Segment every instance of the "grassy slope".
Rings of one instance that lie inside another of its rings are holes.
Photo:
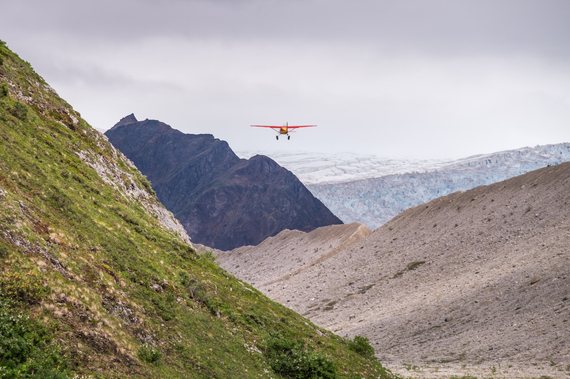
[[[304,340],[310,348],[327,355],[337,364],[340,377],[388,377],[380,363],[364,358],[348,348],[347,341],[327,331],[321,330],[294,312],[268,299],[255,289],[228,274],[209,260],[198,255],[174,233],[165,229],[144,204],[157,201],[152,194],[146,202],[125,195],[107,183],[78,156],[78,152],[89,151],[123,170],[123,179],[141,188],[149,186],[144,177],[126,161],[32,70],[31,66],[12,53],[0,40],[0,172],[0,334],[0,377],[18,376],[25,377],[72,377],[76,374],[94,377],[115,377],[278,378],[269,365],[263,351],[270,334]]]

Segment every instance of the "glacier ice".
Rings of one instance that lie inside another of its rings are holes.
[[[501,181],[549,165],[555,165],[570,160],[570,143],[562,143],[524,148],[468,157],[456,160],[399,160],[347,153],[333,155],[321,153],[293,153],[267,154],[281,165],[293,172],[306,185],[308,189],[345,223],[360,222],[372,229],[377,228],[404,210],[454,192],[467,190],[480,185],[486,185]],[[237,154],[244,157],[252,153],[242,152]]]

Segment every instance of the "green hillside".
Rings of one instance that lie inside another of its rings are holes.
[[[263,296],[259,291],[231,276],[205,256],[198,255],[176,230],[176,224],[158,202],[147,180],[40,77],[31,67],[0,42],[0,378],[65,378],[82,377],[105,378],[125,377],[166,378],[372,378],[391,377],[374,358],[367,340],[360,338],[349,341],[317,327],[303,317]]]

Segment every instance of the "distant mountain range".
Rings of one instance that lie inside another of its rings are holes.
[[[337,154],[333,155],[304,153],[278,154],[268,154],[282,165],[295,173],[311,192],[345,223],[360,222],[374,230],[404,210],[454,192],[467,190],[482,185],[488,185],[550,165],[556,165],[570,160],[570,143],[557,144],[523,148],[453,160],[398,160],[352,154]],[[239,156],[247,156],[252,153],[240,152]]]
[[[224,250],[246,245],[255,245],[285,229],[308,231],[325,225],[342,224],[293,174],[266,156],[257,155],[248,160],[239,158],[226,143],[209,134],[192,135],[183,133],[162,122],[155,120],[138,121],[132,114],[120,120],[112,129],[105,133],[111,143],[127,156],[150,181],[160,200],[181,222],[194,242]]]

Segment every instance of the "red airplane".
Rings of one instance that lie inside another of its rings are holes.
[[[279,139],[279,135],[287,135],[289,141],[290,137],[289,132],[293,132],[295,130],[289,130],[292,129],[302,128],[309,127],[315,127],[318,125],[309,125],[289,126],[287,122],[285,126],[280,126],[258,125],[251,125],[251,127],[257,127],[270,128],[276,131],[278,134],[276,137],[277,141]]]

